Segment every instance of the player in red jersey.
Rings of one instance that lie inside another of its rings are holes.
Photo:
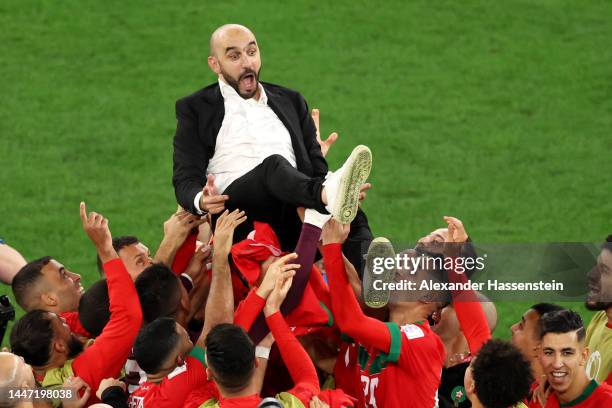
[[[445,354],[443,345],[439,337],[432,331],[427,322],[427,317],[442,307],[445,299],[445,294],[438,294],[427,291],[417,291],[411,297],[415,301],[401,301],[394,295],[389,303],[390,322],[386,323],[366,316],[361,310],[344,272],[340,244],[346,236],[346,226],[341,226],[331,220],[323,231],[323,255],[326,269],[329,276],[332,295],[332,310],[341,331],[359,343],[356,349],[349,347],[342,349],[343,354],[339,355],[340,373],[353,378],[358,375],[361,393],[360,405],[371,407],[381,406],[390,407],[406,406],[407,395],[404,390],[419,389],[419,393],[410,393],[410,406],[421,407],[430,407],[437,404],[437,390]],[[457,313],[471,350],[475,354],[490,335],[482,308],[474,296],[468,296],[464,293],[456,293],[453,297],[464,297],[456,305]],[[454,257],[453,247],[459,250],[468,237],[460,221],[451,217],[444,217],[451,231],[449,241],[454,244],[447,256]],[[426,280],[443,281],[444,271],[431,271],[423,269],[407,275],[396,274],[395,281],[399,277],[416,282]],[[381,251],[379,255],[393,257],[392,251]],[[351,364],[357,365],[358,374],[352,369]],[[448,275],[451,280],[461,279],[456,276]],[[384,241],[377,239],[373,245],[380,244]],[[410,256],[418,256],[412,250]],[[351,357],[356,357],[356,361],[352,361]]]
[[[196,389],[205,390],[205,395],[216,396],[216,388],[205,374],[204,340],[214,323],[233,317],[233,299],[231,295],[231,280],[229,274],[228,257],[235,228],[246,220],[243,212],[236,210],[231,213],[226,211],[217,221],[211,287],[211,293],[207,301],[216,306],[206,308],[204,328],[194,347],[185,329],[172,318],[158,318],[143,329],[136,340],[133,349],[135,358],[138,364],[147,374],[147,380],[130,395],[129,402],[132,407],[171,407],[183,406],[189,394]],[[222,297],[229,293],[228,298]]]
[[[540,361],[545,374],[545,381],[541,381],[541,385],[536,397],[528,405],[533,408],[537,407],[554,408],[562,407],[591,408],[612,407],[612,387],[606,384],[598,384],[596,380],[589,378],[585,370],[589,350],[585,346],[585,331],[582,320],[578,314],[570,310],[564,310],[545,314],[541,318],[541,346]]]
[[[125,267],[112,246],[112,240],[107,220],[102,215],[95,213],[86,214],[85,204],[81,203],[81,218],[84,230],[95,245],[107,275],[111,317],[102,333],[93,344],[84,350],[82,344],[76,340],[68,327],[58,315],[47,311],[35,310],[28,312],[13,328],[10,341],[13,352],[23,357],[33,368],[37,381],[45,388],[61,387],[68,377],[78,376],[93,390],[97,389],[102,379],[118,375],[125,362],[142,322],[142,313],[134,285]],[[88,402],[96,402],[96,398],[93,394]]]

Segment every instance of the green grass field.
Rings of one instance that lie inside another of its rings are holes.
[[[356,144],[368,144],[374,153],[373,187],[364,206],[375,234],[403,243],[414,239],[440,225],[442,215],[452,214],[462,219],[474,239],[481,242],[601,241],[611,230],[612,68],[612,3],[601,1],[428,1],[371,3],[366,1],[314,2],[181,1],[177,2],[9,1],[0,3],[0,41],[2,45],[0,116],[0,152],[1,164],[0,236],[30,259],[49,254],[82,275],[86,286],[97,280],[94,251],[81,229],[78,213],[79,200],[110,218],[113,234],[136,234],[153,249],[161,241],[162,223],[175,208],[171,179],[175,100],[215,80],[206,63],[208,38],[213,29],[226,22],[239,22],[254,29],[262,51],[262,79],[300,90],[312,106],[321,109],[323,134],[338,130],[340,138],[327,158],[334,169]],[[500,321],[495,335],[508,338],[510,323],[519,318],[527,303],[499,304]],[[11,290],[3,285],[0,294]]]

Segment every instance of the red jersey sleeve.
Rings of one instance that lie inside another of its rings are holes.
[[[297,339],[290,330],[280,312],[276,312],[265,319],[274,337],[280,353],[294,383],[294,387],[288,392],[301,400],[307,407],[311,398],[320,392],[319,382],[316,370],[309,356]]]
[[[246,298],[239,303],[234,315],[234,324],[240,326],[248,333],[252,325],[262,310],[265,305],[266,300],[262,298],[256,293],[257,287],[251,289]]]
[[[341,331],[363,345],[375,348],[388,354],[391,344],[391,335],[385,323],[373,318],[367,317],[361,309],[346,275],[340,244],[323,245],[323,259],[329,279],[332,311],[335,320]]]
[[[72,311],[74,312],[64,312],[59,314],[66,322],[72,332],[79,335],[87,338],[91,338],[91,334],[81,325],[78,312]]]
[[[123,263],[118,257],[103,264],[107,279],[109,295],[110,311],[110,320],[92,345],[84,350],[73,362],[74,374],[84,380],[93,390],[97,390],[102,379],[117,376],[123,368],[142,323],[142,312],[134,284]],[[93,392],[89,402],[97,400]]]
[[[483,308],[478,300],[476,292],[472,290],[466,290],[462,291],[452,291],[453,300],[453,304],[459,323],[468,343],[469,350],[472,355],[476,355],[482,346],[491,338],[491,334]],[[467,283],[468,280],[465,274],[460,274],[452,270],[448,271],[449,282],[454,283]],[[453,261],[453,265],[457,264]]]
[[[195,252],[196,248],[196,242],[198,233],[196,229],[193,229],[189,234],[181,246],[177,251],[173,260],[171,269],[177,276],[185,271],[189,263]]]

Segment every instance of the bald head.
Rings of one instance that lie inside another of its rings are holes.
[[[224,46],[236,36],[251,36],[255,41],[255,37],[251,30],[242,25],[236,24],[226,24],[217,28],[211,35],[209,43],[209,55],[212,56],[218,57],[225,51]]]
[[[24,362],[22,358],[14,354],[7,352],[0,352],[0,387],[12,387],[16,388],[23,387],[34,387],[35,383],[33,373],[31,367]]]

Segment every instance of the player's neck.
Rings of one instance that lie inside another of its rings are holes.
[[[228,398],[235,398],[251,396],[259,393],[258,388],[252,378],[247,386],[239,391],[232,391],[219,387],[219,391],[222,397],[227,399]]]
[[[396,323],[400,326],[426,320],[426,319],[429,314],[429,308],[426,304],[418,302],[401,302],[403,303],[401,307],[394,307],[390,309],[389,321]]]
[[[562,404],[572,401],[579,397],[584,391],[586,389],[590,382],[589,378],[586,375],[586,373],[580,373],[583,375],[579,375],[565,392],[561,393],[556,393],[558,401]]]

